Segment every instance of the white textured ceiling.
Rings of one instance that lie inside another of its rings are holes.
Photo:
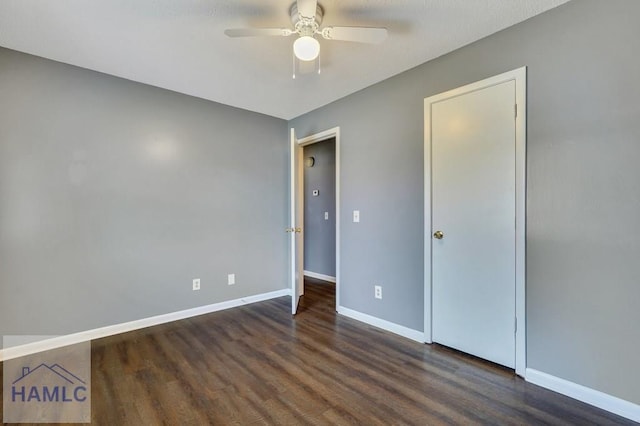
[[[241,27],[290,27],[288,12],[291,0],[0,0],[0,46],[261,113],[285,119],[293,118],[559,5],[568,0],[319,0],[325,11],[323,26],[383,26],[389,29],[389,38],[379,46],[321,40],[322,74],[309,73],[292,80],[292,37],[276,37],[231,39],[224,36],[223,29]]]

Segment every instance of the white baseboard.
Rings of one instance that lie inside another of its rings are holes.
[[[421,343],[425,343],[425,337],[424,332],[415,330],[366,314],[340,306],[338,306],[337,313],[382,329]]]
[[[180,311],[164,314],[133,321],[70,334],[23,345],[8,348],[0,349],[0,361],[8,360],[61,347],[127,332],[206,314],[280,297],[291,295],[291,289],[283,289],[275,291],[212,304]]]
[[[335,283],[336,283],[336,277],[326,275],[305,270],[304,272],[304,276],[307,276],[313,278],[330,282]]]
[[[551,375],[531,368],[527,368],[525,377],[526,381],[594,406],[626,418],[640,423],[640,405],[636,404],[596,390]]]

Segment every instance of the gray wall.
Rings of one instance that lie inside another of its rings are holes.
[[[530,367],[640,404],[640,370],[636,367],[640,345],[640,261],[640,119],[640,61],[635,48],[640,37],[640,3],[635,0],[584,0],[574,1],[289,122],[300,137],[340,125],[341,131],[342,256],[341,263],[341,294],[343,306],[422,331],[423,327],[423,98],[525,65],[528,69],[527,235],[527,362]],[[383,301],[373,299],[373,283],[383,285]],[[361,210],[361,224],[351,223],[350,214],[353,209]]]
[[[0,334],[65,334],[280,289],[287,287],[287,239],[283,230],[287,225],[287,122],[0,48]],[[200,292],[191,290],[193,277],[202,279]],[[236,273],[236,286],[227,286],[227,273]]]
[[[335,177],[336,166],[335,159],[335,138],[304,147],[304,158],[315,157],[315,163],[313,167],[304,167],[304,270],[335,277],[336,258],[335,217],[336,206]],[[319,189],[319,195],[314,197],[311,192]],[[328,220],[324,218],[325,211],[329,213]]]

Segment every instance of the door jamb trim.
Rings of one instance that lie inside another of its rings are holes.
[[[297,139],[297,143],[300,148],[330,139],[335,137],[335,203],[336,209],[335,213],[336,227],[336,245],[335,249],[336,257],[335,261],[336,271],[336,312],[340,304],[340,284],[341,280],[340,267],[340,127],[338,126],[324,131],[307,136],[303,138]],[[295,197],[304,197],[302,186],[301,184]],[[305,167],[301,163],[298,167]]]

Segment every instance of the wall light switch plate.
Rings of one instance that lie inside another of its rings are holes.
[[[329,219],[329,214],[328,212],[324,212],[324,219],[327,220]]]
[[[235,274],[228,274],[228,285],[235,285]]]
[[[192,287],[193,291],[195,291],[200,290],[200,279],[193,279]]]
[[[353,213],[353,222],[356,223],[360,222],[360,214],[359,210],[354,210]]]

